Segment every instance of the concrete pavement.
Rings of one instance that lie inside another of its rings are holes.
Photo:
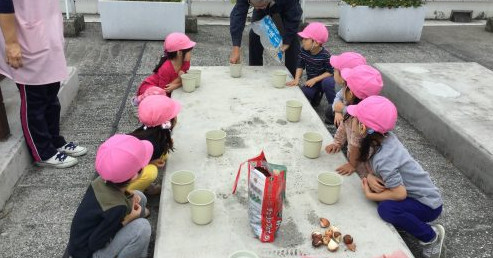
[[[66,39],[66,52],[68,64],[79,68],[80,88],[77,97],[62,120],[62,131],[67,138],[76,140],[88,147],[90,153],[80,159],[80,164],[73,168],[63,170],[29,167],[15,189],[13,195],[0,215],[0,253],[2,257],[61,257],[67,241],[72,217],[82,196],[94,174],[93,164],[95,152],[99,144],[115,132],[120,130],[122,123],[131,123],[128,107],[128,93],[132,93],[143,78],[150,73],[160,55],[162,42],[125,41],[106,41],[102,39],[100,24],[90,22],[80,37]],[[444,197],[444,212],[438,221],[446,226],[447,236],[448,257],[491,257],[492,249],[493,201],[473,184],[406,120],[400,118],[395,132],[410,152],[431,175]],[[490,33],[484,31],[484,26],[456,26],[424,27],[421,43],[413,44],[370,44],[358,43],[348,44],[337,38],[337,27],[330,27],[331,37],[328,46],[332,53],[354,50],[360,52],[372,63],[476,62],[493,71],[493,54]],[[227,26],[209,26],[201,25],[198,34],[190,36],[198,42],[192,61],[193,65],[226,65],[230,47],[229,31]],[[404,239],[415,256],[420,257],[416,241],[404,233]],[[153,199],[151,203],[154,213],[150,218],[156,224],[156,205],[159,200]],[[323,116],[324,101],[317,111]],[[245,47],[247,37],[243,37]]]

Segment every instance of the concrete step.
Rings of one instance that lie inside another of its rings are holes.
[[[418,129],[474,183],[488,195],[493,195],[493,137],[491,133],[493,126],[493,90],[490,86],[493,79],[493,71],[492,71],[476,63],[379,63],[374,65],[382,72],[385,82],[383,91],[396,105],[400,115],[406,119]]]
[[[12,80],[6,78],[0,81],[0,86],[3,94],[5,106],[11,134],[7,140],[0,142],[0,211],[2,210],[6,202],[10,197],[15,186],[19,178],[21,177],[27,166],[31,164],[32,160],[23,136],[19,117],[20,101],[19,94],[16,85]],[[77,94],[79,83],[78,73],[76,67],[68,67],[69,77],[66,81],[63,81],[58,95],[61,106],[61,115],[63,116],[67,110],[70,104]]]

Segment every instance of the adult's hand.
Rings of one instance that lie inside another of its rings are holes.
[[[22,61],[22,54],[20,45],[17,43],[13,43],[9,44],[6,44],[5,49],[6,63],[15,69],[19,68],[23,66]]]
[[[281,46],[281,51],[284,52],[290,47],[290,45],[284,44]]]
[[[235,64],[237,64],[241,62],[241,51],[240,47],[236,46],[233,46],[230,57],[230,63]]]

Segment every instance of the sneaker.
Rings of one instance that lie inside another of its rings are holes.
[[[435,231],[436,235],[435,239],[429,242],[430,243],[425,243],[420,241],[420,243],[423,247],[423,257],[432,258],[440,258],[443,244],[445,236],[445,230],[443,226],[439,224],[436,224],[431,226],[434,231]]]
[[[70,142],[57,149],[60,152],[64,153],[73,157],[76,157],[84,155],[87,153],[87,149],[85,147],[79,146],[73,142]]]
[[[71,167],[77,164],[78,162],[79,161],[75,158],[71,157],[66,154],[61,152],[57,152],[55,155],[48,159],[44,161],[37,162],[36,165],[39,166],[44,167],[65,168]]]

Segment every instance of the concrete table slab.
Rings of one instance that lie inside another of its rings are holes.
[[[173,134],[176,149],[168,160],[161,199],[154,257],[225,257],[238,250],[245,249],[254,251],[261,257],[298,257],[302,255],[344,257],[372,257],[400,249],[412,258],[411,253],[399,235],[392,226],[383,222],[378,216],[376,204],[365,199],[361,189],[359,177],[355,174],[345,177],[339,201],[333,205],[323,205],[317,198],[317,175],[322,172],[331,171],[346,161],[343,154],[329,155],[323,151],[318,159],[308,159],[302,155],[302,134],[308,131],[320,132],[324,138],[323,147],[333,140],[319,117],[310,105],[298,87],[275,89],[270,82],[270,72],[279,67],[243,67],[243,77],[235,79],[230,77],[228,67],[196,67],[202,70],[202,80],[200,88],[189,94],[179,89],[173,93],[173,97],[181,102],[183,107],[178,119],[178,124]],[[236,195],[231,194],[239,164],[259,154],[263,149],[269,162],[288,166],[286,198],[283,210],[283,221],[273,243],[262,243],[255,238],[248,221],[247,170],[243,170]],[[216,194],[213,222],[203,226],[195,225],[191,219],[190,204],[178,204],[173,200],[169,178],[171,173],[180,170],[190,170],[196,173],[195,189],[205,188],[213,190]],[[326,217],[344,233],[354,236],[357,252],[345,251],[343,243],[337,252],[331,253],[323,246],[316,249],[311,245],[311,231],[321,231],[318,217]],[[214,129],[221,129],[227,132],[226,151],[222,157],[209,157],[206,151],[205,132]],[[296,99],[304,103],[300,123],[286,122],[285,102],[289,99]]]
[[[385,82],[383,91],[397,106],[400,115],[407,119],[446,155],[468,177],[481,189],[491,196],[493,192],[493,144],[493,137],[490,132],[493,127],[493,91],[490,86],[493,79],[493,71],[492,71],[476,63],[380,63],[374,65],[382,72]]]

